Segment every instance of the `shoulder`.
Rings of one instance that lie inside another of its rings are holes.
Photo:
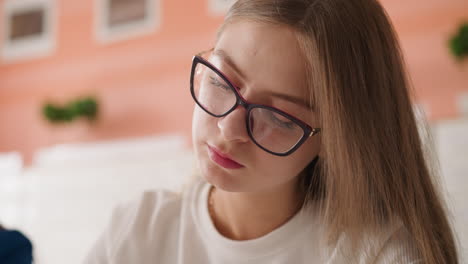
[[[407,229],[404,225],[400,225],[400,226],[387,235],[384,240],[380,243],[380,247],[375,258],[375,263],[379,264],[402,263],[422,263],[422,259],[421,259],[417,249],[416,242]]]
[[[415,241],[405,226],[401,223],[397,222],[382,228],[378,231],[363,233],[359,242],[351,243],[346,235],[342,235],[339,240],[336,247],[333,252],[330,263],[345,263],[351,259],[358,259],[354,262],[359,263],[392,264],[399,263],[422,263],[417,248]]]
[[[149,223],[156,220],[159,215],[164,215],[168,214],[171,215],[176,214],[180,209],[182,200],[181,195],[182,194],[163,189],[146,191],[134,200],[118,205],[112,213],[111,224],[122,224],[128,227],[127,223],[132,225]]]
[[[156,225],[161,225],[167,219],[176,219],[180,213],[182,198],[180,193],[178,193],[163,189],[146,191],[133,200],[119,205],[113,210],[107,230],[107,232],[117,240],[121,237],[129,234],[130,233],[134,236],[142,236],[148,234],[148,229]]]
[[[157,239],[165,238],[168,232],[172,232],[177,231],[180,219],[182,200],[182,194],[164,189],[146,191],[135,199],[117,206],[113,211],[107,226],[104,231],[94,245],[86,258],[86,263],[113,263],[117,260],[122,261],[126,259],[133,259],[137,256],[145,256],[149,253],[145,251],[151,246],[158,243]]]

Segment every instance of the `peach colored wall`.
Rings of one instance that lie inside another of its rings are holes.
[[[189,70],[192,56],[197,52],[206,49],[212,44],[215,30],[223,18],[219,16],[209,16],[206,1],[162,1],[162,22],[156,33],[109,44],[100,44],[94,39],[93,1],[63,1],[58,1],[59,24],[56,50],[52,56],[15,63],[0,64],[0,151],[21,150],[28,162],[37,148],[53,144],[74,141],[84,141],[136,136],[177,131],[189,135],[192,103],[189,93]],[[42,104],[49,98],[58,102],[65,101],[84,94],[96,94],[100,101],[101,111],[99,119],[94,125],[88,125],[85,121],[63,126],[53,126],[43,120],[40,113]]]
[[[70,1],[58,0],[58,24],[57,47],[52,56],[13,63],[3,63],[0,59],[0,152],[20,150],[29,163],[35,150],[42,147],[63,142],[100,140],[179,131],[189,138],[191,113],[193,105],[188,90],[189,67],[193,54],[210,46],[213,42],[214,33],[223,18],[208,14],[207,0],[162,0],[162,12],[161,25],[155,33],[109,44],[101,44],[96,41],[92,0]],[[423,2],[414,0],[382,0],[395,24],[416,90],[417,101],[428,105],[431,121],[458,117],[454,99],[460,92],[468,90],[468,65],[456,65],[447,48],[447,41],[463,19],[468,20],[468,0],[427,0]],[[92,125],[80,121],[66,126],[52,126],[42,119],[40,109],[45,100],[66,101],[80,95],[90,94],[97,94],[100,101],[101,111],[99,121]],[[0,0],[0,15],[4,3]]]
[[[398,33],[411,77],[416,91],[417,101],[428,106],[428,112],[430,120],[452,119],[460,116],[456,103],[457,96],[464,92],[468,92],[468,60],[461,64],[455,61],[448,49],[448,41],[463,21],[468,22],[468,0],[427,0],[423,1],[409,0],[381,0],[390,16]]]

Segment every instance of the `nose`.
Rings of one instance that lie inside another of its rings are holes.
[[[217,124],[221,134],[226,141],[236,141],[245,142],[249,141],[249,137],[247,132],[246,123],[246,110],[243,106],[239,105],[230,113],[226,116],[219,118]]]

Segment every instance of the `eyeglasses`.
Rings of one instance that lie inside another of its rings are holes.
[[[286,156],[292,153],[296,150],[310,137],[321,131],[320,128],[312,128],[304,122],[274,107],[250,103],[240,95],[236,86],[234,86],[224,74],[209,62],[199,55],[193,57],[190,81],[190,88],[192,96],[199,107],[212,116],[217,117],[225,117],[240,105],[246,109],[246,126],[248,134],[252,141],[259,147],[265,151],[274,155],[281,156]]]

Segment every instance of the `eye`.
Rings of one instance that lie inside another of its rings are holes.
[[[230,88],[224,81],[220,81],[219,78],[221,77],[212,76],[208,77],[210,78],[210,84],[215,85],[213,86],[221,88],[225,90],[229,90]]]
[[[283,128],[292,129],[294,129],[295,125],[295,123],[290,120],[282,115],[276,113],[272,111],[270,111],[270,119],[276,124]]]

